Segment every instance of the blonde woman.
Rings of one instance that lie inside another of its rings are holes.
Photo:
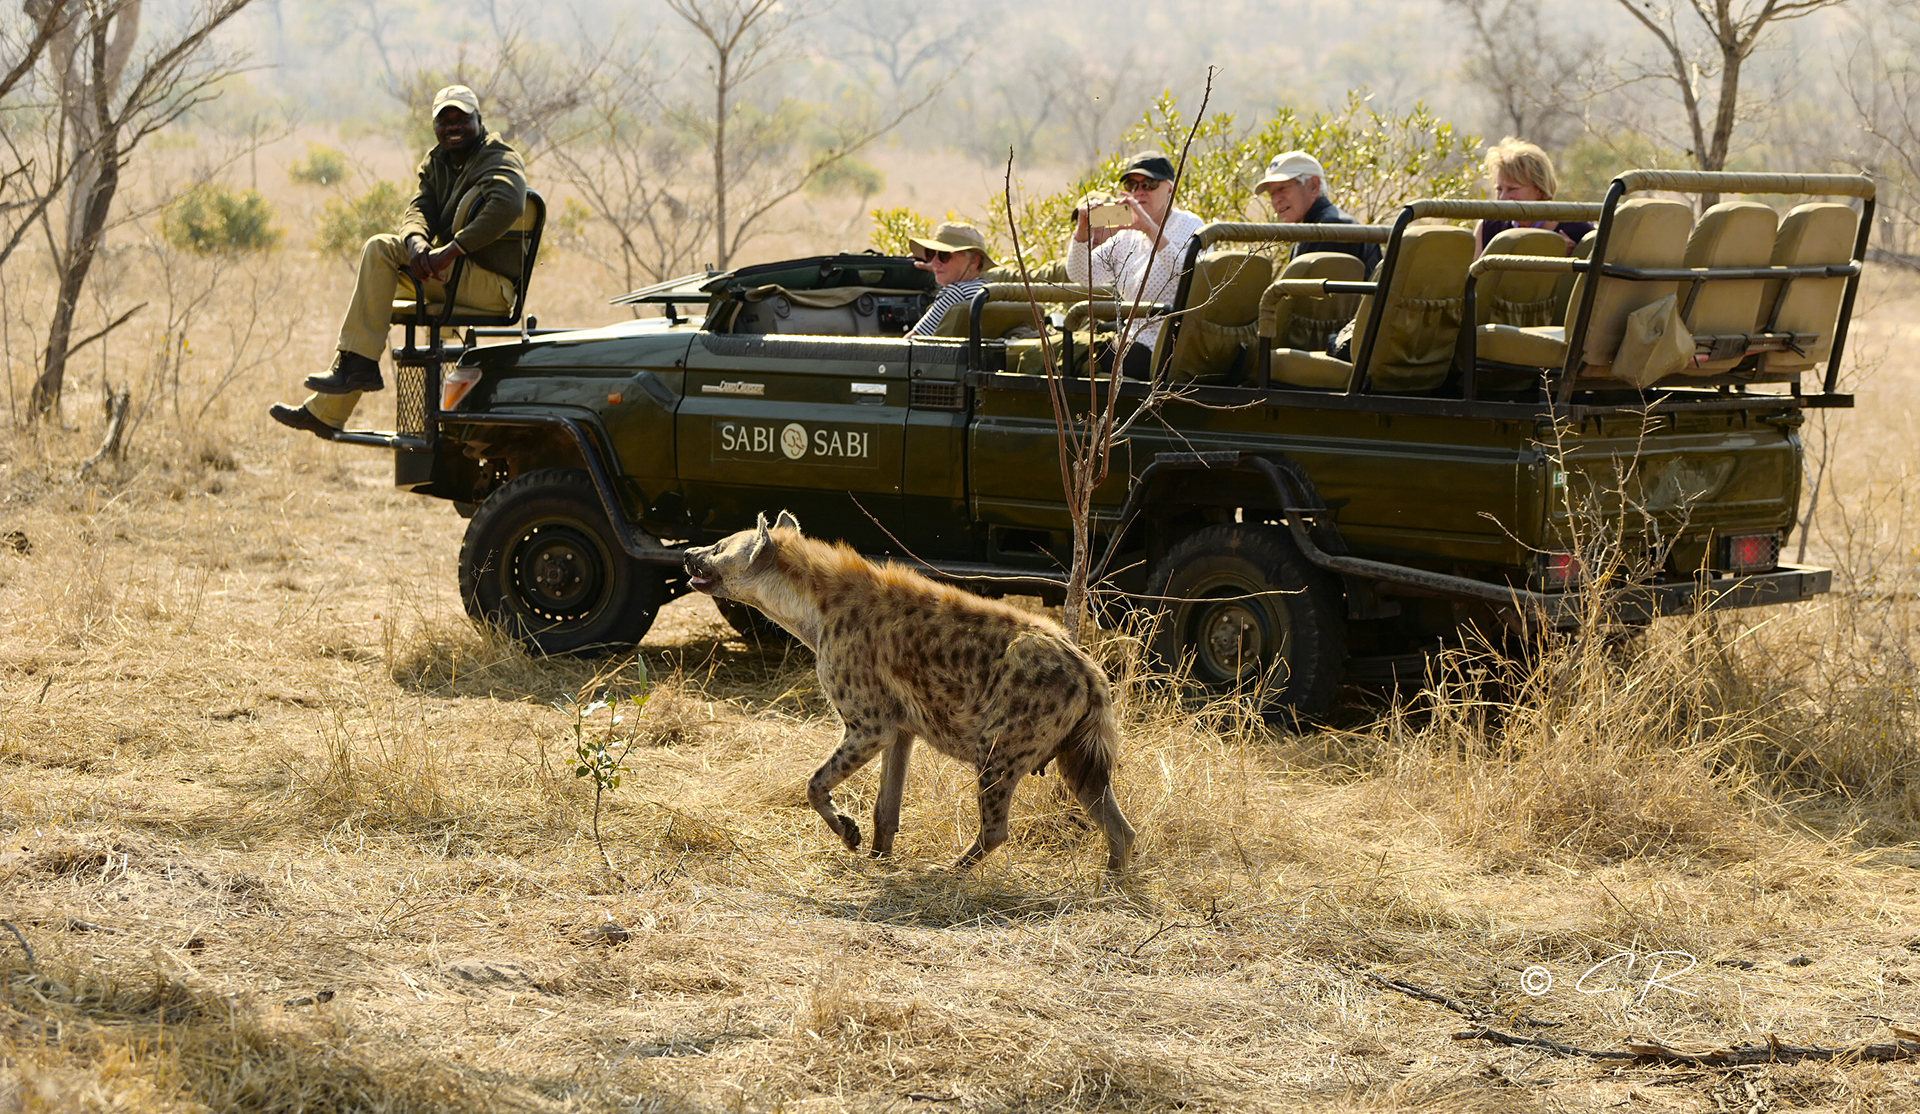
[[[1551,159],[1541,147],[1509,135],[1487,152],[1483,166],[1487,184],[1495,199],[1506,201],[1550,201],[1557,191],[1557,178]],[[1554,221],[1516,222],[1500,220],[1482,220],[1477,228],[1478,252],[1483,252],[1494,235],[1513,227],[1533,227],[1557,231],[1573,245],[1594,229],[1592,223],[1581,221],[1559,222]]]

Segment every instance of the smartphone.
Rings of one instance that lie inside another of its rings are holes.
[[[1091,226],[1097,228],[1121,228],[1130,227],[1134,222],[1133,212],[1127,205],[1117,202],[1108,202],[1093,206],[1089,211],[1089,221]]]

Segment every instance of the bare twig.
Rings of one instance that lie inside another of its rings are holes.
[[[21,930],[9,921],[0,921],[0,926],[11,932],[19,944],[24,954],[25,960],[29,967],[36,965],[36,958],[33,950]]]

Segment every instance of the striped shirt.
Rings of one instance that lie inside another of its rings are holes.
[[[922,316],[909,331],[909,335],[936,335],[949,309],[964,304],[987,285],[984,279],[975,278],[953,282],[941,288],[937,296]]]
[[[1088,242],[1076,240],[1069,243],[1067,269],[1072,282],[1114,286],[1122,302],[1137,300],[1150,303],[1172,303],[1177,293],[1180,268],[1189,242],[1205,222],[1194,213],[1176,208],[1170,211],[1162,228],[1161,247],[1153,252],[1144,233],[1130,228],[1117,233],[1100,246],[1089,250]],[[1152,348],[1163,324],[1161,317],[1143,320],[1123,341],[1145,345]],[[1127,343],[1120,343],[1116,350],[1124,351]]]

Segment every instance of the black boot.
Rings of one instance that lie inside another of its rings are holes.
[[[281,404],[274,404],[269,409],[269,414],[275,421],[294,429],[308,431],[326,440],[333,440],[337,431],[308,410],[305,406],[294,407]]]
[[[383,389],[384,384],[377,361],[351,352],[342,351],[338,355],[335,363],[329,374],[308,376],[303,383],[308,389],[321,394],[338,395],[361,391],[377,391]]]

